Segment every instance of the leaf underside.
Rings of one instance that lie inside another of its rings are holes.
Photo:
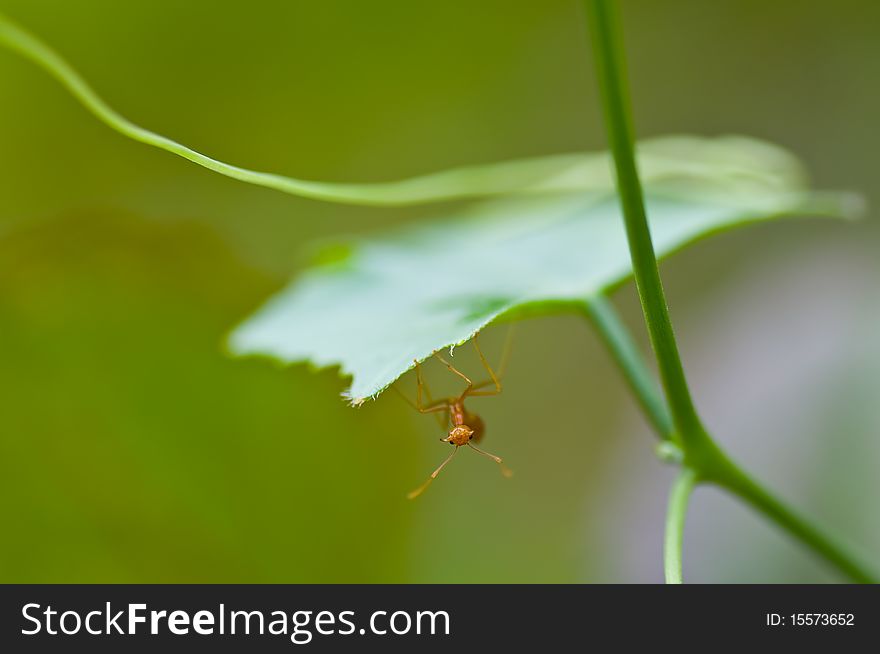
[[[283,363],[308,362],[317,367],[339,366],[342,374],[353,378],[345,395],[354,405],[375,397],[415,364],[443,348],[461,344],[504,314],[513,318],[517,312],[562,312],[628,279],[632,272],[623,224],[610,174],[588,181],[580,191],[538,193],[478,203],[418,225],[377,238],[350,243],[343,258],[314,267],[296,279],[229,335],[229,348],[235,355],[263,355]],[[848,217],[858,210],[857,198],[846,194],[807,191],[797,160],[775,146],[742,138],[705,139],[678,137],[652,141],[647,148],[663,162],[663,175],[647,176],[644,193],[657,256],[664,256],[710,234],[747,223],[788,216],[809,215]]]

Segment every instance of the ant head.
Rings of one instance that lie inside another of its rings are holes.
[[[451,444],[458,446],[466,445],[471,439],[475,431],[466,425],[459,425],[452,428],[448,436],[442,440]]]

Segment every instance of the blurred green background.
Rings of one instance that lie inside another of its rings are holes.
[[[418,502],[404,498],[445,455],[434,425],[390,393],[356,411],[345,406],[336,372],[228,359],[221,348],[226,333],[303,266],[303,252],[313,239],[375,232],[437,210],[348,208],[301,200],[235,182],[120,137],[92,118],[43,72],[5,50],[0,55],[0,582],[660,582],[663,513],[671,471],[654,461],[651,437],[592,331],[576,317],[530,320],[520,328],[504,395],[479,401],[489,429],[485,448],[503,455],[518,474],[507,483],[480,457],[460,457]],[[582,13],[574,0],[415,3],[399,0],[306,2],[199,0],[1,0],[0,9],[62,52],[112,105],[134,121],[231,163],[300,177],[346,181],[385,180],[467,163],[604,146]],[[772,487],[880,561],[880,480],[878,229],[874,211],[859,225],[805,220],[750,228],[705,242],[663,265],[669,299],[698,403],[719,440]],[[880,207],[876,159],[880,141],[880,4],[870,1],[811,2],[742,0],[622,3],[639,135],[744,133],[780,143],[803,157],[819,187],[858,189]],[[762,520],[719,492],[700,490],[685,533],[685,577],[691,581],[832,581],[838,578]],[[643,341],[635,293],[628,287],[614,298]],[[496,353],[503,330],[489,330],[485,344]]]

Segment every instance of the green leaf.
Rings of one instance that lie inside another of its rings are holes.
[[[594,180],[589,191],[524,196],[482,202],[440,220],[398,231],[381,238],[355,242],[301,276],[231,334],[229,345],[235,355],[267,355],[284,363],[309,362],[318,367],[340,365],[342,373],[354,378],[346,396],[354,405],[377,395],[412,366],[440,349],[462,343],[500,316],[514,318],[522,312],[555,312],[575,309],[575,303],[604,292],[631,276],[631,265],[618,204],[607,173],[602,184]],[[666,151],[680,153],[667,159],[665,174],[646,183],[646,200],[656,251],[661,257],[712,233],[750,222],[803,214],[849,216],[858,210],[857,198],[847,195],[806,191],[797,162],[777,147],[747,139],[701,140],[693,137],[661,140]]]

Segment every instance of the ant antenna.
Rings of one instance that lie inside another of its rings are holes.
[[[456,446],[453,451],[438,467],[421,486],[410,492],[406,497],[411,500],[414,499],[424,492],[431,483],[438,475],[443,468],[453,457],[457,452],[460,447]]]
[[[501,458],[485,451],[475,446],[469,442],[467,445],[478,453],[491,459],[498,464],[504,477],[509,478],[513,476],[513,471],[506,466]]]

